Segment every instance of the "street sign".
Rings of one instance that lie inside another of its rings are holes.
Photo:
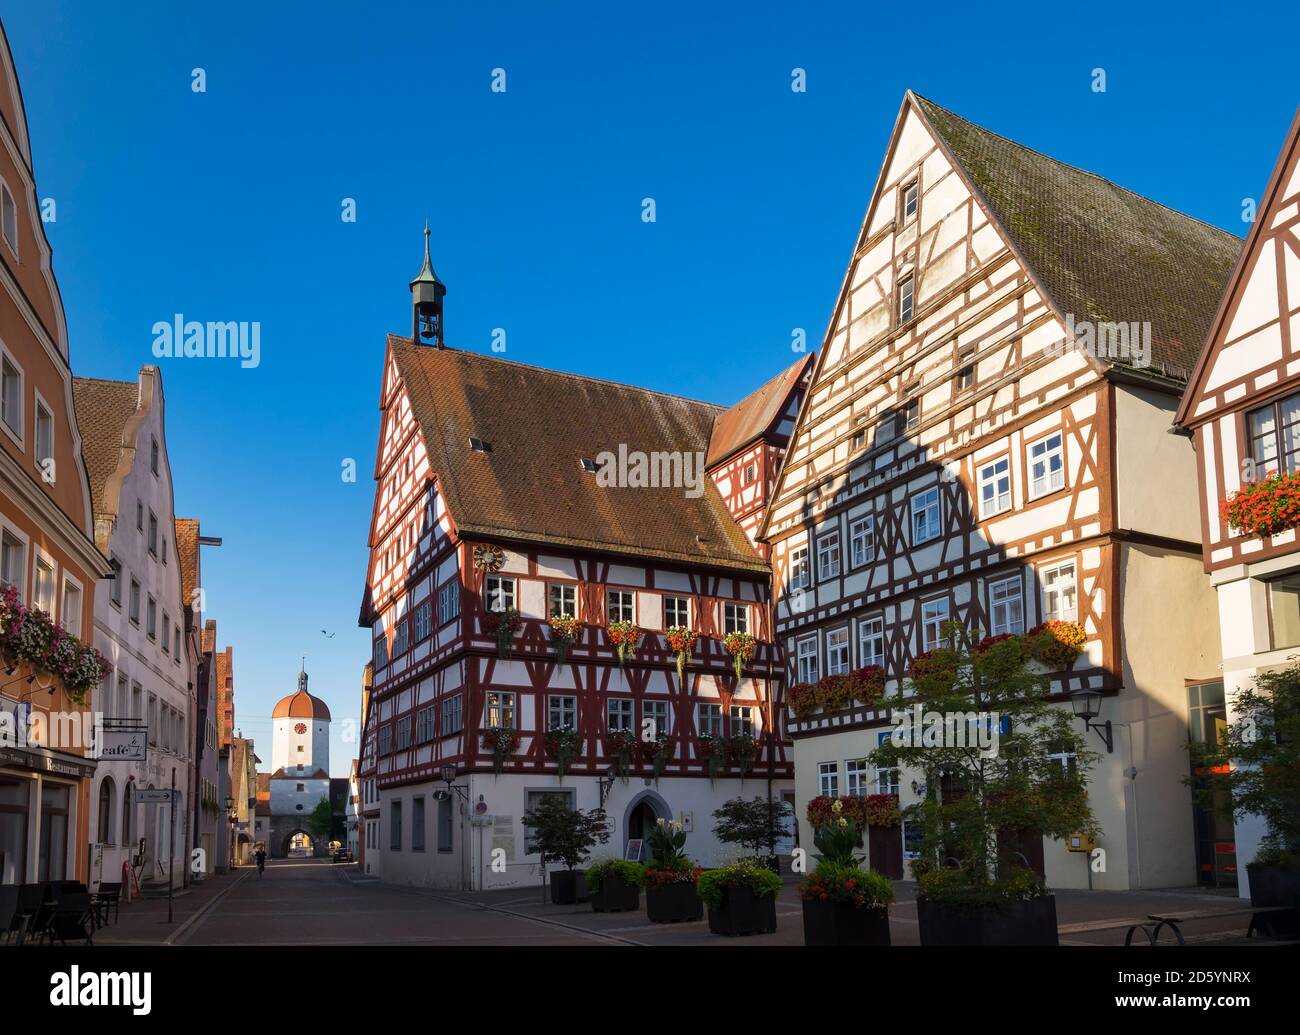
[[[173,799],[173,791],[166,789],[160,790],[135,790],[131,796],[131,802],[138,804],[170,804]]]

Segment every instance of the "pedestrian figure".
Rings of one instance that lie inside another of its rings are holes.
[[[259,877],[262,876],[265,868],[266,853],[264,848],[260,847],[256,850],[255,857],[259,875]]]

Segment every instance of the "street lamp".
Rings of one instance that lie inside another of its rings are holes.
[[[441,767],[440,772],[440,777],[448,786],[448,791],[455,790],[464,803],[468,804],[468,786],[454,783],[457,776],[457,767],[453,764],[446,764]]]
[[[1096,731],[1106,745],[1108,753],[1113,753],[1112,723],[1107,719],[1103,724],[1090,721],[1100,715],[1102,696],[1097,690],[1082,689],[1069,695],[1074,715],[1084,721],[1085,728]]]

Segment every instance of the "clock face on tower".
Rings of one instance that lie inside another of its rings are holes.
[[[307,730],[307,726],[302,723],[297,723],[294,728],[295,733],[300,734],[298,735],[304,734]]]

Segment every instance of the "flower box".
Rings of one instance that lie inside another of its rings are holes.
[[[599,890],[590,892],[590,901],[594,912],[609,912],[638,911],[640,904],[640,890],[637,885],[628,883],[615,873],[609,873],[604,876]]]
[[[703,916],[703,903],[696,891],[694,879],[649,886],[646,890],[646,903],[648,920],[657,923],[688,922],[701,920]]]
[[[860,908],[850,901],[803,899],[803,914],[804,944],[808,946],[887,946],[891,945],[887,908]]]
[[[551,900],[553,904],[571,904],[588,901],[589,895],[585,880],[584,870],[558,870],[550,874]]]
[[[776,895],[759,896],[750,888],[743,885],[730,885],[725,888],[721,907],[708,909],[709,929],[713,933],[732,937],[758,933],[769,933],[776,930]]]
[[[1000,906],[986,905],[965,908],[919,898],[917,904],[920,939],[922,945],[963,946],[1055,946],[1059,944],[1054,895],[1042,895],[1027,899],[1012,901]]]

